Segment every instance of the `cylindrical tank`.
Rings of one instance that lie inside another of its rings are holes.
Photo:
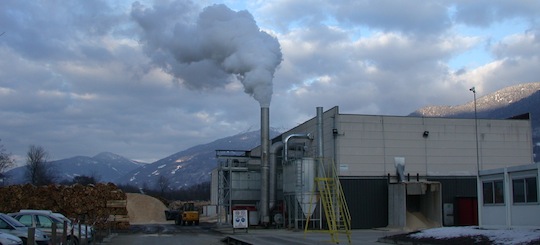
[[[291,162],[291,163],[283,166],[283,193],[289,195],[294,194],[299,205],[304,213],[305,217],[309,217],[313,212],[315,210],[318,197],[315,192],[315,184],[314,180],[316,176],[316,161],[312,158],[303,158]]]

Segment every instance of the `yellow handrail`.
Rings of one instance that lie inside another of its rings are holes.
[[[348,239],[349,245],[351,242],[351,217],[343,190],[335,166],[333,159],[329,164],[324,164],[324,161],[318,161],[323,164],[319,169],[318,177],[313,180],[317,183],[313,186],[319,190],[312,190],[318,193],[320,197],[322,207],[326,218],[327,230],[322,230],[319,232],[326,232],[330,233],[332,242],[339,243],[339,233],[345,233]],[[305,232],[308,232],[310,216],[306,218]],[[330,165],[330,176],[326,176],[325,165]],[[310,210],[313,203],[318,201],[312,196],[310,203]]]

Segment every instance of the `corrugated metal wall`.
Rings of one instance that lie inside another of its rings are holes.
[[[453,177],[442,177],[428,178],[429,181],[436,181],[441,183],[442,187],[442,203],[454,203],[456,197],[477,197],[477,188],[476,177]]]
[[[364,229],[384,227],[388,226],[388,186],[387,179],[351,179],[344,178],[340,179],[351,215],[351,225],[353,229]]]

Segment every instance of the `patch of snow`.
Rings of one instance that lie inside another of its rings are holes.
[[[181,165],[177,165],[175,169],[171,171],[171,174],[175,175],[173,174],[177,173],[175,172],[182,168],[184,167]]]
[[[155,176],[159,175],[159,171],[157,170],[156,170],[150,174],[153,175],[157,175]]]
[[[134,181],[135,179],[136,181],[136,176],[141,172],[137,172],[134,174],[133,175],[130,179],[130,182]]]
[[[191,159],[192,158],[194,157],[191,155],[189,156],[185,156],[180,158],[174,161],[178,163],[179,163],[187,161]]]
[[[453,238],[463,236],[476,236],[483,235],[496,244],[518,244],[527,243],[540,238],[540,230],[526,229],[481,229],[475,226],[467,226],[465,227],[447,227],[428,229],[410,235],[411,238],[434,238],[438,239]]]
[[[166,164],[163,164],[163,165],[156,167],[159,169],[160,169],[166,166]]]

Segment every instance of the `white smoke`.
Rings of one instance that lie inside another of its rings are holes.
[[[131,15],[143,30],[141,37],[146,52],[154,64],[173,76],[189,88],[201,90],[222,87],[236,79],[242,82],[245,92],[254,97],[262,107],[269,107],[272,95],[272,82],[275,71],[283,58],[278,40],[265,32],[260,30],[251,14],[246,11],[236,12],[221,4],[209,6],[200,11],[194,4],[188,1],[174,1],[162,5],[158,5],[148,8],[137,2],[132,5]]]

